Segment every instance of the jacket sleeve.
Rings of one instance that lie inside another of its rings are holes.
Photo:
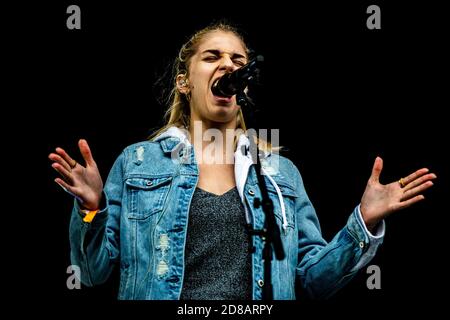
[[[378,247],[382,242],[384,234],[384,220],[380,225],[375,236],[368,231],[363,221],[358,207],[353,211],[345,225],[330,242],[325,241],[322,236],[318,219],[314,208],[308,197],[304,187],[302,178],[297,168],[294,165],[296,176],[296,186],[298,198],[296,200],[295,210],[297,227],[299,232],[298,241],[298,264],[296,269],[297,281],[305,292],[313,299],[326,299],[349,282],[359,270],[367,264],[373,257]]]
[[[89,223],[83,221],[83,215],[76,200],[73,208],[69,230],[70,243],[71,249],[71,264],[79,266],[81,274],[81,282],[87,286],[91,286],[105,282],[110,275],[115,264],[119,260],[120,236],[120,224],[121,204],[123,189],[123,183],[125,154],[123,152],[115,162],[110,172],[104,188],[103,197],[105,197],[106,207],[97,213],[94,219]]]

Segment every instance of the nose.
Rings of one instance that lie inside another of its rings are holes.
[[[220,63],[219,70],[224,71],[226,72],[224,73],[230,73],[237,69],[238,67],[236,66],[228,55],[223,55],[220,61]]]

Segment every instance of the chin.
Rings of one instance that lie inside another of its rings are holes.
[[[223,122],[228,122],[234,119],[237,115],[239,108],[239,107],[234,104],[235,105],[229,106],[224,106],[216,105],[212,106],[209,110],[212,111],[211,114],[211,120]]]
[[[214,122],[221,123],[228,123],[234,120],[235,118],[235,116],[231,115],[222,115],[216,114],[212,116],[209,119]]]
[[[215,112],[213,113],[209,113],[207,117],[207,119],[213,122],[223,124],[231,122],[236,118],[236,114],[235,113],[225,112]]]

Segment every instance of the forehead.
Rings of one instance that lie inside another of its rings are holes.
[[[230,53],[237,53],[246,56],[246,51],[243,43],[240,38],[231,32],[219,31],[214,31],[205,35],[198,47],[198,52],[201,53],[207,50],[219,50],[223,52]]]

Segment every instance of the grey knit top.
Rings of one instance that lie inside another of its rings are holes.
[[[185,252],[185,271],[182,290],[180,298],[184,300],[252,300],[250,239],[245,227],[245,211],[236,187],[221,195],[217,195],[197,188],[194,193],[190,209]]]

